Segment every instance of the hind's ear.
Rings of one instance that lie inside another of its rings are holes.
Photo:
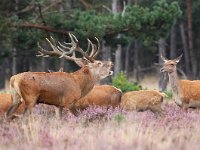
[[[180,56],[173,60],[176,62],[177,63],[178,63],[182,57],[183,55],[182,53]]]
[[[161,54],[160,56],[161,58],[164,62],[169,61]]]

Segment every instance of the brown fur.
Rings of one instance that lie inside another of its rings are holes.
[[[200,80],[192,80],[194,81],[188,80],[179,80],[177,73],[176,65],[180,60],[182,56],[182,55],[177,58],[172,60],[168,60],[163,57],[161,57],[163,60],[164,61],[163,68],[161,68],[162,73],[163,72],[167,72],[169,77],[169,79],[171,86],[174,99],[176,104],[180,106],[181,107],[187,108],[190,107],[200,107]]]
[[[190,100],[195,100],[200,102],[200,80],[196,80],[192,81],[188,80],[180,80],[180,95],[181,99],[185,102],[184,103],[188,104]]]
[[[3,117],[5,113],[11,105],[12,103],[11,94],[0,94],[0,117]],[[25,106],[23,102],[16,111],[15,115],[16,114],[22,114],[24,112],[25,108]]]
[[[84,66],[79,70],[73,73],[57,72],[52,72],[48,73],[44,72],[26,72],[12,76],[10,80],[10,87],[12,94],[13,101],[11,106],[7,112],[7,117],[11,116],[21,102],[25,101],[26,108],[31,111],[32,107],[37,103],[43,103],[58,106],[61,108],[64,107],[70,109],[72,113],[76,114],[75,109],[76,111],[75,105],[76,101],[87,94],[94,86],[95,82],[110,75],[110,70],[112,66],[112,62],[99,63],[98,60],[98,64],[94,63],[87,65],[89,66]]]
[[[141,90],[139,91],[134,91],[128,92],[123,95],[121,99],[121,107],[126,110],[131,110],[144,111],[149,109],[155,113],[162,113],[161,104],[163,100],[164,94],[159,92],[155,90]]]
[[[81,110],[93,105],[100,106],[108,107],[110,106],[115,107],[119,106],[121,99],[122,91],[112,86],[108,85],[100,85],[98,86],[94,86],[94,88],[85,96],[77,101],[77,107],[81,109]]]

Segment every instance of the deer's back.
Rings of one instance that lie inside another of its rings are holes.
[[[72,98],[70,97],[75,97],[79,98],[81,94],[80,88],[71,74],[66,73],[62,72],[47,73],[39,72],[26,72],[13,76],[11,80],[12,81],[11,86],[15,89],[19,88],[22,96],[30,96],[34,97],[34,96],[38,98],[39,102],[41,102],[54,105],[59,105],[63,99]]]
[[[139,107],[143,107],[145,108],[149,106],[150,105],[156,105],[162,102],[163,100],[163,96],[160,92],[153,90],[142,90],[138,91],[134,91],[128,92],[123,95],[121,99],[121,106],[124,108],[129,110],[138,108]]]
[[[119,105],[120,103],[122,92],[118,89],[115,88],[115,87],[107,85],[102,85],[98,86],[94,86],[94,87],[86,96],[82,98],[77,102],[79,107],[81,107],[85,108],[91,105],[104,106],[111,106],[115,107]]]
[[[188,80],[180,80],[180,89],[181,93],[180,94],[182,99],[187,103],[190,101],[188,100],[192,100],[190,99],[200,101],[200,80],[192,80],[194,81]]]

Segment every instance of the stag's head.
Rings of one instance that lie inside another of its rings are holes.
[[[92,43],[89,39],[87,39],[88,43],[88,47],[86,51],[83,50],[79,45],[79,43],[75,35],[69,33],[69,38],[70,36],[71,42],[69,43],[65,43],[65,42],[61,44],[60,42],[56,42],[52,37],[49,39],[46,38],[47,42],[48,42],[52,49],[52,51],[49,51],[42,48],[38,42],[39,51],[39,55],[36,56],[48,57],[50,56],[55,57],[64,58],[68,60],[74,61],[78,66],[83,67],[88,67],[93,74],[94,74],[97,79],[102,79],[110,75],[112,75],[113,71],[112,73],[111,69],[113,65],[111,61],[103,61],[97,60],[95,59],[98,54],[100,50],[100,44],[99,40],[95,37],[96,41],[97,41],[97,45]],[[76,52],[77,52],[81,53],[82,57],[76,57]]]
[[[164,61],[163,66],[160,70],[161,72],[165,72],[172,73],[176,71],[176,66],[177,64],[180,60],[182,56],[182,53],[180,56],[172,60],[169,60],[165,58],[161,55],[161,59]]]

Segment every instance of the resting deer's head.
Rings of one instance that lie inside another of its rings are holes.
[[[172,60],[169,60],[165,58],[161,55],[162,60],[164,61],[163,66],[160,70],[162,72],[166,72],[171,73],[175,71],[176,71],[176,66],[177,64],[180,60],[182,56],[182,53],[180,56]]]
[[[77,39],[74,35],[69,33],[69,38],[70,36],[71,42],[69,43],[65,43],[65,42],[61,44],[60,42],[56,42],[52,37],[50,39],[46,39],[49,44],[53,50],[54,51],[49,51],[42,48],[38,42],[39,51],[39,55],[36,56],[40,56],[45,57],[53,56],[61,58],[64,58],[68,60],[74,61],[78,66],[83,67],[87,66],[93,74],[97,79],[102,79],[108,76],[113,74],[113,70],[112,72],[111,69],[113,65],[111,61],[105,61],[95,60],[95,59],[98,54],[100,50],[100,44],[99,40],[95,37],[96,41],[97,41],[97,45],[92,43],[88,38],[88,47],[86,51],[84,51],[80,46],[79,48],[79,43]],[[74,52],[78,52],[81,53],[82,57],[76,57],[76,53]],[[91,53],[90,51],[91,48]]]

